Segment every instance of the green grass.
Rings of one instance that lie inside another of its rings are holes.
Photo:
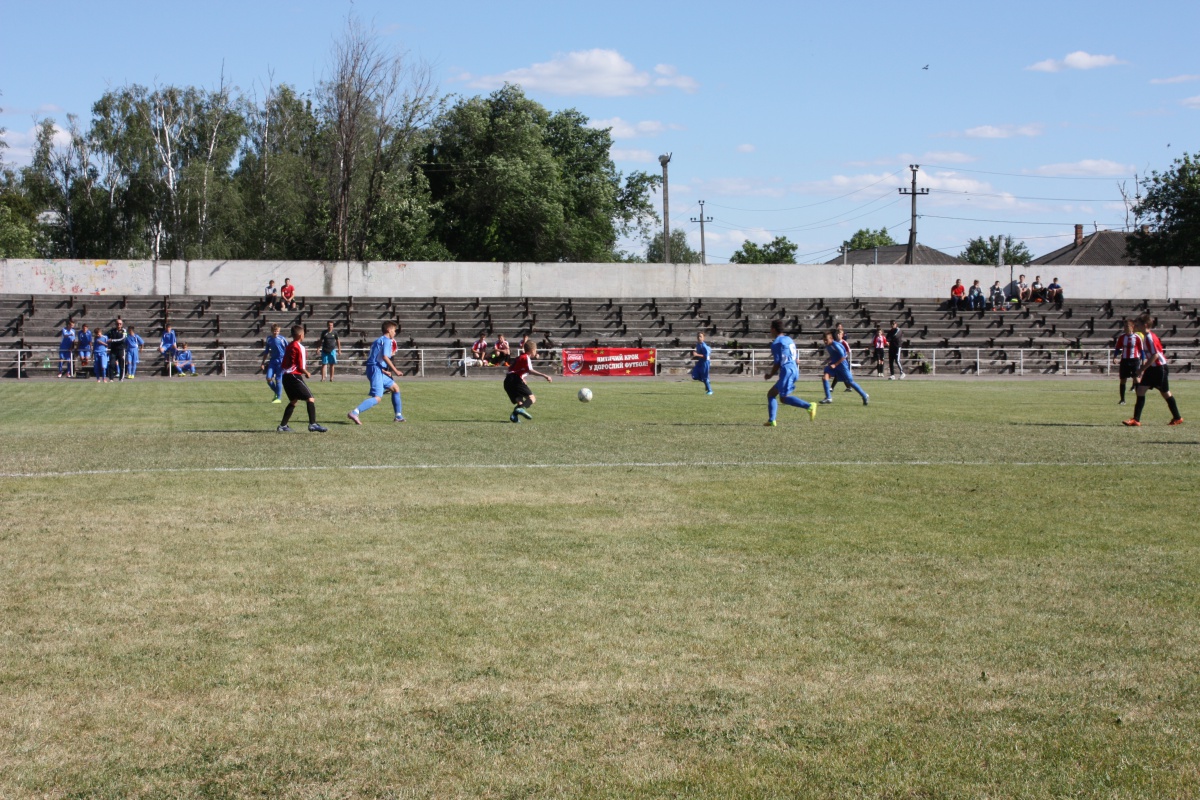
[[[499,382],[406,381],[404,426],[378,407],[357,428],[344,420],[366,382],[312,383],[328,434],[274,434],[280,411],[261,382],[179,380],[103,386],[80,382],[0,383],[0,606],[0,797],[828,797],[1194,797],[1200,794],[1200,547],[1195,519],[1200,446],[1193,423],[1170,429],[1164,402],[1151,396],[1140,431],[1121,428],[1114,381],[870,382],[871,408],[842,393],[811,422],[797,409],[781,408],[779,428],[763,428],[765,382],[719,383],[712,398],[692,383],[594,381],[595,402],[575,402],[576,381],[536,382],[535,422],[512,425]],[[1199,383],[1176,386],[1185,418],[1200,404]]]

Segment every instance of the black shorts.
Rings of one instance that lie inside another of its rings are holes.
[[[1142,362],[1141,359],[1133,358],[1122,358],[1120,361],[1119,372],[1119,376],[1121,380],[1136,378],[1137,374]]]
[[[283,377],[283,388],[289,400],[293,402],[311,400],[313,396],[303,377],[298,374],[285,373]]]
[[[874,356],[877,361],[882,362],[886,357],[885,348],[874,348]]]
[[[511,402],[515,404],[520,403],[526,398],[532,396],[533,393],[528,385],[520,376],[511,373],[505,375],[504,388]]]
[[[1169,392],[1169,385],[1168,368],[1165,366],[1153,366],[1146,369],[1141,380],[1139,385],[1151,389],[1157,390],[1163,392]]]

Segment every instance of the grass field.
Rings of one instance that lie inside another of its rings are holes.
[[[83,382],[0,383],[0,797],[182,797],[1193,798],[1200,795],[1200,503],[1200,382],[1177,383],[1186,425],[1168,429],[1165,403],[1151,396],[1141,430],[1121,428],[1114,381],[869,381],[870,408],[843,393],[811,423],[798,409],[781,408],[779,428],[763,428],[765,382],[720,383],[712,398],[688,382],[593,383],[595,402],[575,402],[576,382],[536,383],[535,422],[513,425],[498,381],[413,381],[404,385],[406,425],[375,408],[357,428],[343,418],[366,388],[360,379],[313,385],[328,434],[275,434],[280,411],[261,382],[178,380],[102,386]]]

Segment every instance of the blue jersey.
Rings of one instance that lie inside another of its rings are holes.
[[[184,365],[192,363],[192,355],[189,350],[180,350],[175,355],[175,360],[177,364],[184,364]]]
[[[702,342],[698,342],[695,348],[695,352],[700,354],[703,358],[697,357],[697,361],[708,361],[711,353],[711,347],[706,343]]]
[[[164,352],[169,352],[175,349],[177,339],[175,333],[172,329],[171,331],[164,331],[160,340],[160,349]]]
[[[67,351],[72,350],[77,339],[77,332],[72,328],[64,328],[61,332],[60,351]]]
[[[94,336],[91,331],[81,331],[79,334],[78,339],[81,350],[86,351],[90,350]]]
[[[96,335],[93,340],[93,346],[94,352],[98,355],[102,355],[107,354],[109,341],[107,336],[102,333]]]
[[[840,342],[835,341],[826,347],[826,349],[829,359],[827,364],[832,365],[840,361],[842,366],[849,366],[848,357],[848,349]]]
[[[382,370],[388,368],[388,362],[384,359],[389,359],[393,351],[393,339],[385,335],[375,340],[372,345],[367,359],[364,365],[369,369],[375,369]]]
[[[126,347],[129,352],[136,354],[145,343],[144,339],[135,333],[128,335],[126,342]]]
[[[792,339],[786,335],[780,334],[771,344],[771,351],[774,364],[778,365],[780,373],[789,372],[799,372],[796,360],[796,347]]]
[[[262,355],[268,356],[269,363],[276,364],[281,364],[289,342],[281,335],[269,337],[266,341],[266,345]]]

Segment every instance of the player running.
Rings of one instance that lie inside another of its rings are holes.
[[[778,378],[775,384],[767,393],[769,418],[764,426],[775,427],[779,398],[786,404],[808,410],[810,420],[814,420],[817,412],[816,406],[800,398],[790,395],[800,375],[796,360],[796,349],[793,339],[783,334],[782,322],[776,319],[770,322],[770,331],[775,337],[771,344],[773,365],[763,379],[769,380],[778,374]]]
[[[1165,400],[1173,416],[1168,425],[1173,426],[1181,425],[1183,421],[1176,402],[1169,388],[1169,380],[1167,362],[1161,340],[1153,331],[1157,324],[1157,319],[1146,313],[1138,319],[1135,328],[1144,336],[1145,359],[1135,379],[1137,397],[1133,418],[1122,422],[1127,427],[1141,427],[1140,419],[1145,403],[1145,395],[1151,389],[1157,389]]]
[[[869,404],[869,396],[854,380],[850,366],[849,349],[843,342],[837,339],[835,332],[824,332],[823,339],[828,358],[824,368],[823,381],[825,397],[819,403],[824,404],[832,403],[831,389],[834,382],[839,381],[843,382],[849,390],[857,392],[862,399],[864,407]]]
[[[695,363],[691,372],[691,380],[703,382],[706,390],[706,394],[711,396],[713,392],[710,380],[711,348],[705,341],[705,334],[701,331],[697,336],[697,343],[692,354],[695,359]]]
[[[289,402],[285,409],[281,423],[277,428],[277,432],[286,433],[291,431],[288,423],[298,402],[305,400],[309,420],[308,431],[323,433],[328,429],[317,423],[314,398],[304,379],[312,377],[306,368],[306,350],[303,344],[305,333],[305,327],[298,324],[291,328],[292,341],[286,348],[281,368],[281,383],[288,396]]]
[[[403,371],[397,369],[391,359],[395,347],[394,338],[398,323],[386,322],[381,325],[382,335],[374,341],[365,364],[365,373],[370,384],[370,395],[346,416],[356,425],[362,425],[359,415],[370,409],[380,402],[385,391],[391,393],[395,422],[405,422],[402,412],[402,403],[398,385],[393,378],[403,376]]]
[[[1144,355],[1143,336],[1135,331],[1134,319],[1126,318],[1123,323],[1123,332],[1117,336],[1114,345],[1114,358],[1119,358],[1119,376],[1120,380],[1119,399],[1119,405],[1126,405],[1126,380],[1135,380],[1140,370]]]
[[[527,410],[537,401],[525,379],[525,375],[532,374],[543,378],[548,382],[552,382],[552,376],[533,370],[532,359],[537,357],[537,345],[532,341],[526,340],[523,345],[523,352],[510,365],[504,380],[504,388],[514,408],[509,418],[512,423],[519,423],[521,417],[533,420]]]
[[[280,334],[281,328],[280,324],[272,324],[271,329],[271,336],[266,339],[264,349],[260,355],[263,360],[260,368],[266,372],[266,381],[275,396],[271,403],[282,403],[281,397],[283,389],[282,383],[283,363],[286,351],[289,345],[286,339]]]

